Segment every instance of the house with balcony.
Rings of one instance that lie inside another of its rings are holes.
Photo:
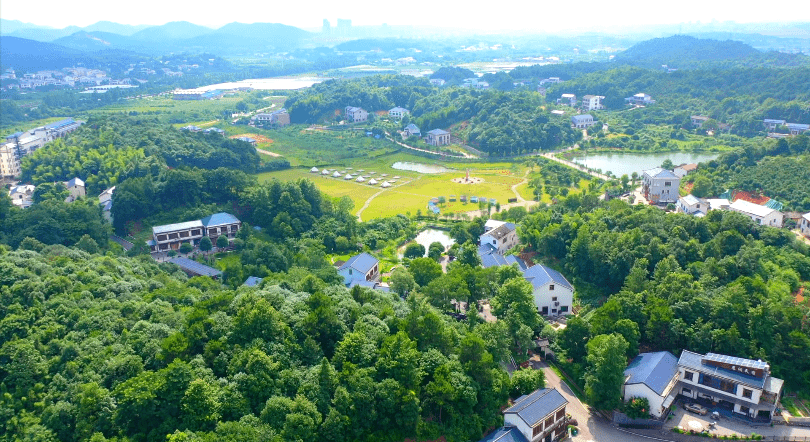
[[[582,97],[582,102],[581,106],[583,110],[587,111],[604,109],[602,102],[605,98],[604,96],[592,95],[586,95]]]
[[[378,281],[380,274],[379,260],[365,252],[352,257],[344,263],[338,268],[338,272],[344,279],[344,284],[348,286],[352,285],[353,281]]]
[[[503,222],[496,227],[486,230],[480,237],[480,243],[482,246],[487,244],[492,246],[495,253],[502,255],[510,249],[519,243],[515,224]]]
[[[450,144],[450,133],[441,129],[435,129],[428,132],[425,140],[427,144],[434,146],[441,146]]]
[[[596,122],[591,114],[585,114],[581,115],[576,115],[571,117],[572,127],[579,129],[586,129],[592,126],[597,123]]]
[[[767,362],[711,353],[704,355],[684,350],[678,360],[679,380],[677,388],[680,395],[703,403],[712,408],[726,411],[733,415],[756,421],[767,422],[771,420],[781,397],[784,380],[770,376],[770,367]]]
[[[790,135],[798,135],[810,131],[810,124],[790,123],[785,123],[788,128]]]
[[[250,124],[252,125],[273,126],[280,127],[290,125],[290,116],[286,109],[283,108],[276,111],[268,113],[259,113],[251,117]]]
[[[202,219],[201,221],[204,227],[206,236],[210,238],[213,244],[215,245],[219,236],[226,236],[230,241],[234,239],[241,226],[241,221],[234,216],[224,212],[211,215]]]
[[[680,178],[671,171],[660,168],[654,168],[643,172],[642,179],[642,190],[644,195],[647,200],[655,204],[661,204],[676,203],[679,197],[679,192]]]
[[[632,105],[644,106],[646,105],[653,104],[656,102],[651,97],[651,96],[644,93],[639,93],[629,97],[625,98],[625,101]]]
[[[346,106],[344,114],[349,123],[353,123],[360,122],[364,122],[368,120],[368,112],[360,107]]]
[[[692,126],[696,128],[701,128],[704,123],[709,120],[709,116],[703,116],[693,115],[690,117]]]
[[[636,397],[646,398],[650,405],[649,413],[656,418],[660,418],[666,414],[677,395],[677,385],[679,380],[678,359],[667,351],[650,353],[642,353],[635,357],[628,365],[624,373],[625,380],[622,389],[622,399],[626,402]]]
[[[504,426],[494,431],[479,442],[511,442],[516,441],[527,442],[549,442],[559,440],[567,434],[567,425],[566,408],[568,401],[555,388],[544,388],[518,398],[511,407],[504,410]]]
[[[403,129],[402,136],[403,139],[406,139],[412,136],[419,137],[421,137],[421,133],[419,127],[412,123],[410,123]]]
[[[561,105],[565,105],[573,107],[575,107],[577,102],[577,98],[575,94],[573,94],[563,93],[559,99],[557,99],[557,104]]]
[[[153,235],[153,239],[147,242],[152,252],[167,252],[171,250],[178,250],[183,242],[187,242],[194,246],[199,244],[199,240],[204,236],[204,226],[200,220],[157,226],[152,227]]]

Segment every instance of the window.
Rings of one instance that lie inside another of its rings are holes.
[[[682,394],[691,397],[692,393],[693,392],[689,389],[685,388],[682,389]]]
[[[539,435],[542,431],[542,424],[539,424],[533,428],[533,438]]]
[[[691,381],[695,380],[694,379],[694,373],[689,371],[685,371],[684,376],[685,379]]]
[[[751,412],[750,411],[749,407],[744,406],[740,406],[740,413],[742,413],[747,415]]]
[[[751,400],[753,391],[751,389],[743,388],[742,396]]]
[[[555,287],[554,284],[552,284],[549,286],[549,290],[552,291],[553,291]]]
[[[552,301],[557,301],[557,297],[552,297]]]
[[[567,312],[568,310],[568,306],[561,306],[560,308],[560,312]]]
[[[665,187],[669,187],[671,186],[671,182],[666,182],[664,183]]]

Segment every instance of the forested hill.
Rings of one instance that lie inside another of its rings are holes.
[[[145,59],[144,57],[125,51],[109,49],[98,53],[90,53],[56,44],[8,36],[0,36],[0,65],[5,68],[10,67],[23,70],[34,69],[54,69],[77,65],[100,66],[116,67],[132,63],[136,63]]]
[[[159,170],[166,167],[196,167],[206,169],[213,169],[222,167],[241,170],[250,173],[255,172],[259,164],[259,157],[254,148],[245,142],[229,139],[217,134],[192,133],[176,129],[153,118],[118,116],[92,117],[85,125],[65,139],[59,139],[25,157],[22,162],[22,181],[34,180],[35,185],[44,182],[65,181],[77,176],[87,182],[88,194],[96,195],[108,187],[115,185],[126,176],[139,176],[147,173],[158,174]]]
[[[805,66],[810,65],[810,57],[802,54],[788,54],[776,52],[761,52],[742,42],[729,40],[723,41],[708,39],[703,39],[682,35],[677,35],[665,38],[657,38],[639,43],[616,55],[614,62],[655,69],[665,65],[671,68],[686,69],[690,68],[771,66],[776,67]]]

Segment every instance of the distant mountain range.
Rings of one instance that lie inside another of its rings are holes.
[[[43,42],[47,42],[73,49],[90,52],[111,49],[127,50],[149,54],[162,54],[168,52],[193,51],[198,52],[202,50],[220,54],[229,54],[246,50],[251,51],[288,51],[299,47],[312,34],[298,28],[281,24],[265,23],[246,24],[232,23],[215,30],[183,21],[173,22],[158,26],[136,26],[124,25],[108,22],[100,22],[83,28],[73,27],[56,29],[33,25],[13,20],[0,19],[0,31],[3,37],[16,37]]]

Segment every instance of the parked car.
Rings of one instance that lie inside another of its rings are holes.
[[[707,415],[708,411],[706,408],[701,405],[694,403],[688,403],[684,405],[684,409],[688,411],[690,411],[703,416]]]

